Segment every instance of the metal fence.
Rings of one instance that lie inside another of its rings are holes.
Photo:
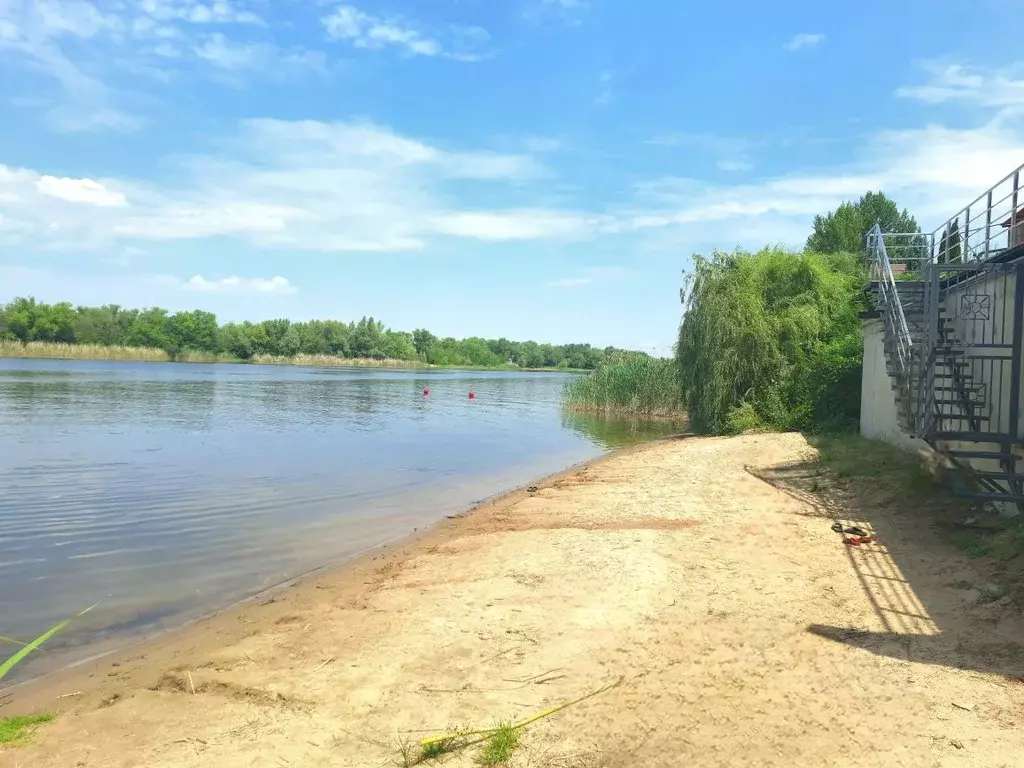
[[[1007,250],[1024,244],[1024,213],[1021,209],[1024,199],[1020,189],[1021,177],[1024,165],[1021,165],[939,227],[932,235],[934,259],[936,263],[961,264],[981,262],[995,258]]]

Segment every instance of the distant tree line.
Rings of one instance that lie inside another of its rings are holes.
[[[69,302],[46,304],[31,298],[18,298],[0,307],[0,340],[34,341],[159,348],[176,357],[189,350],[216,355],[225,354],[245,361],[259,355],[290,357],[301,354],[359,358],[418,361],[441,366],[459,366],[594,369],[606,362],[613,362],[637,354],[610,347],[599,349],[587,344],[556,345],[474,337],[464,339],[440,338],[421,328],[410,333],[390,329],[371,316],[349,323],[333,320],[293,322],[286,319],[218,324],[215,314],[199,310],[170,313],[163,308],[127,309],[112,304],[99,307],[75,306]]]

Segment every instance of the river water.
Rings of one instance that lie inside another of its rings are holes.
[[[666,433],[666,425],[621,422],[563,414],[558,397],[570,374],[406,370],[0,359],[0,635],[27,640],[95,602],[100,604],[15,672],[19,679],[116,643],[171,627],[319,567],[397,539],[480,500],[607,451]],[[3,659],[15,646],[0,646]]]

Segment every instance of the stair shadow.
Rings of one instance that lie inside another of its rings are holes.
[[[826,639],[899,660],[998,674],[1024,683],[1024,621],[1009,596],[1000,596],[979,572],[978,561],[971,561],[943,538],[936,524],[937,507],[946,506],[947,519],[954,519],[962,505],[944,493],[920,503],[878,478],[836,478],[815,459],[768,467],[747,467],[747,471],[803,503],[806,511],[796,513],[821,520],[824,527],[836,522],[865,529],[874,536],[874,543],[857,547],[844,544],[842,534],[834,534],[878,621],[871,628],[813,623],[806,630]]]

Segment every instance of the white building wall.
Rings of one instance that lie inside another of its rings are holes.
[[[923,441],[913,438],[902,431],[897,422],[897,410],[891,379],[886,368],[883,340],[883,323],[879,318],[862,321],[863,355],[860,430],[863,436],[884,441],[905,450],[917,451],[928,447]]]

